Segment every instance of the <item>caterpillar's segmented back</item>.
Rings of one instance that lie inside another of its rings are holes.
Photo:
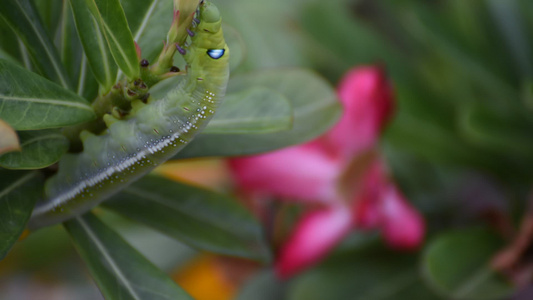
[[[78,154],[66,154],[59,163],[59,172],[46,182],[46,200],[37,204],[30,221],[30,229],[61,222],[75,214],[81,214],[142,176],[177,153],[204,127],[213,115],[224,96],[229,75],[229,50],[225,42],[221,27],[221,19],[217,8],[211,3],[205,2],[200,5],[198,23],[189,30],[192,32],[190,45],[177,50],[183,55],[187,65],[186,79],[182,81],[162,99],[152,100],[145,104],[139,100],[133,100],[131,114],[119,121],[107,115],[106,123],[110,125],[102,134],[86,136],[83,141],[84,151]]]

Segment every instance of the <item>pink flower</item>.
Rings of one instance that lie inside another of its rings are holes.
[[[398,249],[414,249],[422,242],[425,228],[423,220],[419,213],[410,206],[387,174],[385,165],[378,155],[369,156],[368,153],[374,153],[382,130],[391,117],[393,106],[393,93],[381,68],[369,66],[352,69],[344,77],[338,87],[338,94],[344,107],[343,115],[337,124],[326,134],[305,144],[262,155],[244,158],[230,159],[229,164],[237,184],[243,191],[251,195],[262,197],[272,197],[286,201],[297,201],[309,203],[320,203],[323,208],[309,212],[302,217],[281,249],[276,262],[276,269],[279,276],[283,278],[289,277],[320,261],[352,229],[380,229],[386,242],[391,247]]]
[[[333,206],[326,209],[312,212],[304,216],[297,225],[292,235],[283,246],[276,264],[276,269],[279,276],[283,278],[287,278],[297,273],[315,263],[318,257],[323,257],[347,234],[350,228],[351,218],[349,211],[341,206]]]
[[[337,160],[325,154],[323,150],[311,145],[301,145],[262,155],[228,160],[238,186],[257,194],[272,195],[298,201],[328,201],[335,197],[336,191],[335,185],[341,166]]]
[[[393,94],[390,86],[386,79],[384,72],[379,67],[360,67],[352,69],[345,74],[338,86],[338,95],[344,107],[344,111],[343,115],[337,124],[326,134],[321,139],[323,145],[344,158],[349,159],[359,154],[363,151],[374,147],[378,142],[381,131],[388,122],[393,113]]]

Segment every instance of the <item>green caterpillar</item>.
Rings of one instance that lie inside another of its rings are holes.
[[[224,96],[229,76],[229,50],[225,42],[221,26],[221,19],[218,9],[211,3],[201,2],[197,18],[188,32],[191,37],[189,46],[182,47],[176,45],[178,51],[183,55],[187,65],[187,76],[161,100],[148,99],[147,105],[140,100],[133,100],[131,113],[123,119],[118,120],[109,115],[103,116],[108,128],[100,135],[85,134],[82,138],[84,151],[77,154],[67,154],[59,161],[59,172],[47,181],[45,191],[46,195],[45,200],[37,204],[29,224],[29,228],[36,228],[64,221],[74,215],[84,213],[102,201],[141,177],[161,163],[172,157],[192,140],[195,134],[203,129],[215,112]]]

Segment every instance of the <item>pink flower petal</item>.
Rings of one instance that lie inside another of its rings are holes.
[[[383,190],[386,187],[388,179],[385,170],[385,166],[381,160],[377,159],[368,167],[360,185],[359,191],[352,206],[352,210],[356,227],[363,229],[373,229],[379,227],[382,221],[381,206],[380,198],[381,198]]]
[[[288,148],[278,151],[258,156],[239,158],[229,160],[229,165],[237,184],[244,189],[259,194],[287,198],[291,200],[327,202],[336,198],[336,181],[340,171],[341,165],[318,148],[304,145]]]
[[[324,210],[316,211],[310,213],[306,215],[300,220],[289,239],[282,248],[275,266],[276,272],[280,278],[288,278],[317,263],[333,248],[337,245],[350,229],[351,221],[351,216],[348,210],[343,206],[335,206]]]
[[[382,227],[384,238],[387,243],[392,248],[408,250],[418,248],[423,241],[425,230],[425,224],[422,217],[410,204],[406,202],[402,194],[394,185],[390,185],[383,194],[382,203]]]
[[[331,151],[342,157],[351,157],[358,154],[363,151],[373,147],[377,142],[382,129],[392,115],[394,102],[392,89],[386,79],[383,70],[378,67],[370,66],[368,67],[358,67],[351,70],[345,74],[338,87],[338,95],[344,106],[344,113],[340,120],[333,129],[328,132],[323,138],[328,145]]]

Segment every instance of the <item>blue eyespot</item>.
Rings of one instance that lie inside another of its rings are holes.
[[[218,59],[222,57],[224,55],[225,51],[225,49],[209,49],[208,51],[207,49],[207,54],[212,58],[214,59]]]

